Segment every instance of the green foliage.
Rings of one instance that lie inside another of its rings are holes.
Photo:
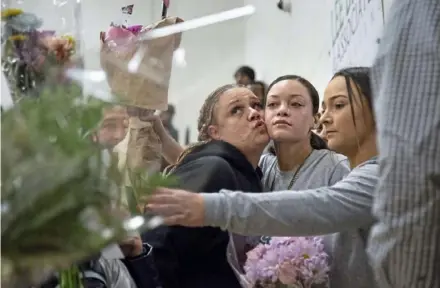
[[[112,208],[122,193],[122,177],[117,168],[117,160],[112,158],[107,164],[103,160],[103,152],[92,140],[92,133],[99,123],[104,103],[89,97],[83,97],[81,89],[74,84],[46,87],[37,98],[24,97],[9,110],[2,112],[1,179],[1,235],[2,263],[9,263],[8,271],[35,271],[40,269],[66,267],[99,251],[112,242],[121,240],[126,234],[120,212],[115,214]],[[159,176],[133,178],[136,198],[149,193],[157,186],[168,186],[169,181]]]

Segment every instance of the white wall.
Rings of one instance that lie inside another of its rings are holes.
[[[256,68],[258,77],[268,82],[283,74],[298,74],[310,80],[317,88],[321,95],[332,74],[331,47],[331,11],[333,0],[316,0],[310,1],[292,0],[292,13],[290,14],[280,11],[276,6],[277,0],[246,0],[246,3],[253,4],[257,9],[257,13],[249,19],[246,25],[246,63]],[[385,18],[392,0],[384,0]]]
[[[169,101],[177,106],[175,125],[180,131],[180,140],[184,141],[184,132],[187,126],[191,127],[191,139],[195,140],[197,136],[196,125],[199,110],[206,96],[216,87],[233,81],[233,72],[244,60],[245,26],[244,18],[189,31],[184,33],[181,45],[185,50],[187,67],[174,67],[171,82]],[[102,0],[94,0],[92,1],[82,1],[83,51],[85,51],[85,61],[86,69],[95,70],[100,70],[99,53],[100,44],[99,32],[107,29],[110,22],[121,19],[120,7],[134,3],[134,11],[130,19],[130,24],[149,24],[160,19],[161,11],[161,0],[120,0],[116,1]],[[53,29],[61,33],[70,33],[73,27],[74,17],[72,10],[73,4],[77,0],[52,0],[24,1],[10,0],[14,7],[19,7],[26,11],[35,13],[44,19],[44,29]],[[168,15],[173,16],[178,16],[186,20],[243,6],[243,0],[190,0],[180,1],[171,1],[171,5]],[[99,91],[108,92],[108,87],[106,82],[95,84],[86,83],[85,87],[87,92]],[[2,76],[2,99],[6,99],[7,89]],[[66,4],[62,7],[56,6],[52,3]]]
[[[331,34],[330,15],[332,0],[314,0],[310,1],[292,0],[292,13],[288,14],[280,11],[276,6],[277,0],[172,0],[169,15],[178,15],[186,20],[248,4],[256,6],[256,13],[245,19],[235,20],[202,28],[184,33],[181,47],[185,49],[187,67],[174,67],[171,81],[170,100],[178,108],[174,123],[180,132],[180,141],[184,141],[184,133],[187,126],[191,126],[191,142],[196,140],[196,123],[199,110],[206,96],[216,87],[233,81],[232,74],[239,65],[248,64],[256,68],[258,78],[269,82],[281,74],[298,74],[310,80],[322,93],[332,73],[332,65],[330,56]],[[160,18],[161,0],[120,0],[116,1],[100,0],[82,1],[84,44],[86,65],[87,69],[99,69],[99,32],[106,29],[111,21],[119,19],[121,6],[135,4],[134,13],[130,20],[133,23],[149,23]],[[68,31],[73,15],[69,13],[68,4],[61,10],[48,9],[54,0],[40,0],[38,1],[21,1],[27,10],[38,12],[46,21],[46,28],[55,28]],[[385,18],[392,0],[384,0]],[[106,89],[106,84],[104,83],[97,88]],[[63,23],[67,23],[67,27],[62,29]]]

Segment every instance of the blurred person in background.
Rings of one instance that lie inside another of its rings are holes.
[[[254,83],[255,81],[255,70],[252,68],[248,66],[242,66],[238,68],[234,74],[234,79],[235,77],[236,84],[247,86],[248,86]]]
[[[128,237],[118,245],[124,258],[120,259],[112,258],[107,258],[99,254],[78,264],[80,270],[84,277],[82,283],[84,288],[127,288],[158,287],[158,276],[153,264],[151,254],[153,249],[147,243],[143,243],[139,235]],[[92,140],[98,144],[103,148],[103,158],[105,162],[110,163],[110,158],[114,147],[124,139],[128,128],[128,119],[127,108],[117,105],[107,107],[103,109],[101,122]],[[41,284],[38,288],[53,288],[60,287],[60,281],[57,274],[54,274]],[[124,214],[127,211],[118,211]]]
[[[251,85],[251,89],[252,91],[262,102],[264,105],[265,94],[266,96],[267,85],[262,81],[254,81],[256,82]]]
[[[126,134],[128,126],[128,115],[125,107],[121,106],[114,106],[103,109],[103,117],[101,123],[97,132],[94,140],[98,143],[105,148],[110,150],[114,148],[117,144],[123,140]]]

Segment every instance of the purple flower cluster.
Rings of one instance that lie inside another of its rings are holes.
[[[280,284],[286,287],[310,287],[314,284],[327,284],[329,268],[328,261],[328,256],[324,251],[324,246],[320,237],[273,237],[269,244],[260,244],[255,248],[247,253],[247,260],[244,269],[248,280],[253,286],[264,287],[272,287],[276,284]]]

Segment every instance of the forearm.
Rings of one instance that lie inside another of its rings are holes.
[[[162,155],[168,163],[172,164],[176,163],[177,159],[184,150],[176,140],[164,129],[161,124],[161,129],[155,128],[155,131],[158,135],[162,143]],[[130,105],[127,109],[128,115],[131,117],[136,117],[143,121],[152,121],[150,120],[146,120],[154,114],[154,110],[146,109],[135,107],[130,107]]]
[[[168,163],[172,164],[176,163],[176,162],[178,158],[184,150],[182,146],[175,140],[173,138],[167,131],[162,131],[159,136],[162,142],[162,155]]]
[[[224,191],[216,194],[203,194],[205,205],[205,226],[216,226],[226,230],[244,235],[295,236],[322,235],[339,232],[343,229],[355,229],[372,224],[374,220],[370,212],[371,208],[372,196],[365,193],[353,200],[342,194],[336,193],[324,188],[320,190],[292,191],[285,191],[266,193],[248,193]]]

